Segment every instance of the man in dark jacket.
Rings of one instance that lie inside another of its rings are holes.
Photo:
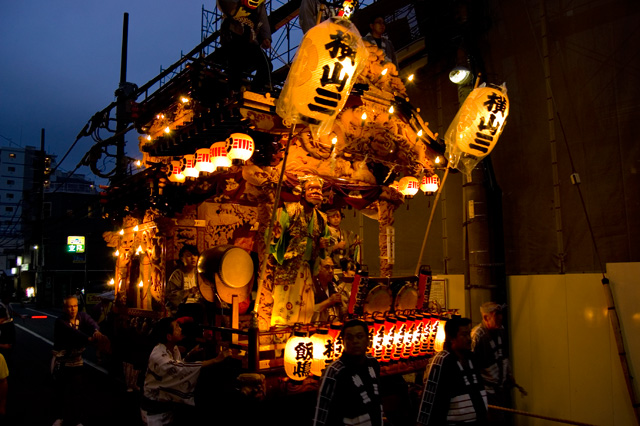
[[[319,391],[313,425],[318,426],[324,425],[331,426],[345,425],[366,426],[383,426],[383,411],[379,386],[380,380],[380,368],[377,360],[367,354],[369,336],[367,324],[363,320],[354,319],[346,322],[341,332],[344,343],[344,350],[342,356],[328,367],[323,376]]]
[[[218,0],[217,5],[225,17],[221,26],[221,50],[228,63],[227,71],[232,88],[237,91],[242,83],[242,74],[257,70],[250,87],[255,91],[261,91],[270,86],[270,74],[272,67],[271,62],[263,50],[268,50],[271,46],[271,31],[265,7],[264,0]]]
[[[444,350],[438,353],[431,359],[425,374],[426,379],[417,420],[417,426],[474,425],[486,425],[487,409],[487,398],[485,388],[481,377],[471,358],[471,319],[455,317],[446,322]]]
[[[87,345],[93,342],[98,343],[105,340],[105,336],[100,333],[98,324],[85,312],[78,312],[78,298],[74,295],[64,298],[64,313],[56,321],[54,327],[54,344],[52,366],[52,372],[56,386],[55,398],[56,402],[54,406],[60,410],[60,415],[55,424],[62,424],[62,418],[66,424],[75,425],[81,423],[82,418],[83,380],[83,360],[82,355]]]

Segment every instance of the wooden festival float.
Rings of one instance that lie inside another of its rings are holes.
[[[216,331],[208,339],[225,340],[238,350],[246,371],[265,375],[268,394],[296,383],[299,389],[312,389],[325,365],[340,354],[342,347],[338,334],[342,317],[326,323],[296,324],[270,327],[274,262],[265,253],[265,236],[271,233],[274,206],[299,199],[298,176],[311,174],[324,178],[324,204],[373,212],[379,221],[380,277],[369,277],[364,267],[354,276],[347,315],[367,320],[372,338],[371,354],[380,359],[383,374],[403,374],[421,370],[444,335],[440,323],[447,313],[429,309],[431,274],[428,266],[422,266],[416,276],[394,277],[386,232],[394,222],[394,211],[421,188],[437,192],[436,168],[446,169],[451,155],[411,105],[405,87],[394,65],[386,62],[379,47],[364,42],[347,20],[323,22],[305,35],[286,82],[278,96],[250,92],[230,93],[223,72],[205,56],[193,63],[138,105],[134,125],[140,134],[139,143],[145,169],[110,187],[104,194],[105,216],[114,222],[114,231],[103,236],[115,253],[115,308],[119,314],[157,319],[165,315],[165,283],[176,265],[179,250],[185,243],[199,247],[198,285],[205,299],[216,306],[215,324],[204,327]],[[479,116],[472,116],[476,126],[472,139],[481,132]],[[503,129],[493,121],[493,135]],[[469,157],[468,145],[458,156]]]

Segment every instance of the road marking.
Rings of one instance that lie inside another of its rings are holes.
[[[26,308],[26,309],[34,312],[39,313],[43,315],[48,315],[46,316],[51,317],[57,319],[58,317],[54,315],[44,312],[40,311],[30,308]]]
[[[27,332],[40,339],[52,346],[53,346],[53,342],[40,335],[29,329],[21,325],[16,323],[15,326],[22,330]]]
[[[40,339],[50,345],[53,346],[53,342],[49,340],[35,332],[19,324],[15,324],[15,326],[24,331]],[[107,370],[84,358],[83,359],[85,364],[105,374],[109,374]]]

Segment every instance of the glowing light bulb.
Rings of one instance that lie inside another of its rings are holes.
[[[381,71],[381,75],[383,75],[383,76],[387,74],[388,70],[387,68],[384,68],[382,72]]]
[[[180,99],[182,103],[189,103],[190,99],[188,97],[182,96]]]
[[[151,135],[146,135],[146,139],[149,141],[153,140],[152,139]]]
[[[171,130],[169,126],[167,126],[166,128],[165,126],[164,132],[168,134],[168,132],[169,134]]]
[[[133,229],[134,232],[137,232],[139,229],[138,225],[136,225]]]
[[[115,285],[115,281],[114,278],[110,278],[112,279],[107,283],[110,285]]]
[[[422,137],[423,133],[423,130],[421,129],[417,132],[417,136],[420,137]]]
[[[136,166],[139,167],[143,166],[142,165],[142,162],[139,160],[136,161]]]
[[[143,281],[140,281],[138,285],[141,289],[144,285]]]
[[[367,119],[367,115],[366,112],[363,112],[362,116],[361,117],[362,120],[366,120]]]
[[[119,256],[119,250],[117,250],[114,252],[114,256],[117,257]]]
[[[412,82],[410,81],[413,81],[414,77],[414,74],[410,74],[412,75],[409,75],[408,80],[408,81]]]
[[[439,156],[438,155],[435,159],[435,163],[438,164],[439,164],[441,160]]]
[[[336,145],[338,140],[337,137],[333,137],[332,140],[332,145]]]
[[[394,109],[393,105],[391,105],[388,111],[391,115],[392,114],[394,113]]]
[[[122,229],[119,231],[119,235],[124,235],[124,229]]]

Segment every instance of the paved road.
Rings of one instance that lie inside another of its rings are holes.
[[[15,312],[16,337],[17,341],[10,367],[8,411],[8,425],[29,426],[51,425],[56,419],[52,398],[54,390],[50,374],[50,366],[53,337],[53,327],[56,317],[62,313],[58,310],[46,309],[40,310],[34,306],[11,304]],[[84,426],[103,425],[136,426],[141,425],[137,408],[137,393],[127,393],[121,379],[109,375],[96,359],[95,353],[88,351],[86,355],[86,364],[87,379],[85,383],[86,406],[87,418]],[[45,314],[48,318],[28,318]],[[20,319],[19,315],[28,316]]]

